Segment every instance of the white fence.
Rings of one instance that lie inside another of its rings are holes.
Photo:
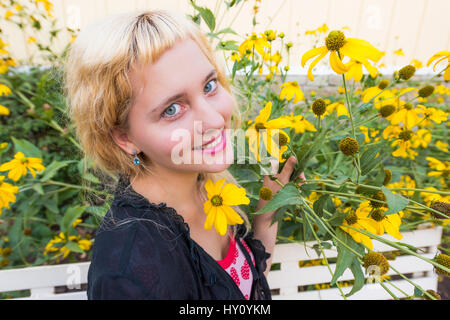
[[[329,283],[332,277],[326,265],[299,267],[299,261],[321,259],[313,249],[305,250],[304,244],[279,244],[275,246],[272,264],[280,263],[280,270],[273,270],[269,272],[268,283],[273,292],[271,297],[275,300],[280,299],[292,299],[296,300],[305,299],[342,299],[338,288],[333,288],[321,290],[299,291],[299,287],[317,284]],[[31,296],[18,299],[87,300],[86,291],[80,291],[64,293],[55,293],[55,287],[62,286],[75,290],[87,282],[87,275],[90,262],[79,263],[6,270],[0,271],[0,292],[7,292],[30,289]],[[403,274],[408,274],[412,281],[426,290],[431,289],[437,291],[438,280],[432,265],[414,256],[404,255],[388,261],[391,265]],[[434,227],[405,233],[401,241],[422,249],[427,253],[420,254],[430,259],[434,257],[441,241],[442,227]],[[387,291],[378,284],[366,284],[362,289],[348,299],[392,299]],[[394,285],[406,293],[412,295],[415,288],[405,280],[390,280]],[[381,252],[392,251],[393,248],[374,240],[374,251]],[[352,280],[354,275],[347,269],[338,281],[345,281]],[[337,257],[336,250],[324,250],[327,258]],[[386,284],[393,293],[399,298],[404,296],[399,290]],[[352,287],[342,287],[343,292],[348,293]],[[307,248],[312,247],[316,242],[307,242]],[[334,271],[336,265],[330,263],[330,267]],[[389,270],[388,275],[396,275],[393,271]],[[398,241],[389,236],[384,235],[388,239]]]

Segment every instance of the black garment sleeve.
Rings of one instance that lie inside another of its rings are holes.
[[[93,286],[89,300],[132,300],[155,299],[147,290],[140,285],[138,281],[128,276],[124,276],[117,274],[105,274],[98,278],[93,285]]]

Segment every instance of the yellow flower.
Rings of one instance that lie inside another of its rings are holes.
[[[422,62],[418,61],[420,60],[412,59],[410,63],[412,65],[417,69],[419,69],[423,67],[423,66]]]
[[[393,147],[398,147],[398,149],[391,153],[395,157],[409,158],[413,160],[416,158],[414,157],[418,155],[418,154],[415,150],[411,149],[412,147],[411,141],[404,141],[403,139],[399,139],[394,141],[391,145]]]
[[[427,148],[429,143],[431,142],[432,136],[430,131],[426,129],[418,129],[416,133],[412,138],[411,140],[412,146],[412,148],[419,148],[417,147]]]
[[[270,45],[264,37],[258,37],[254,31],[251,36],[240,44],[239,49],[239,51],[241,55],[242,56],[246,55],[251,56],[253,53],[253,49],[255,49],[262,57],[265,54],[264,47],[270,48]]]
[[[37,5],[40,1],[43,4],[44,8],[46,11],[49,17],[52,17],[51,11],[53,10],[53,4],[48,0],[35,0],[35,1]]]
[[[21,177],[27,175],[27,168],[35,179],[37,173],[33,170],[40,172],[46,168],[42,164],[42,159],[39,158],[27,157],[21,152],[17,152],[14,157],[14,159],[1,165],[0,167],[0,171],[9,171],[8,177],[14,181],[18,181]]]
[[[396,139],[398,138],[400,133],[402,132],[402,128],[400,126],[396,125],[389,125],[384,129],[382,134],[383,138],[387,140]]]
[[[421,192],[420,193],[420,194],[424,200],[424,201],[427,206],[431,206],[432,203],[437,201],[450,203],[450,196],[441,196],[441,195],[437,193]],[[433,187],[425,187],[424,189],[426,190],[435,191],[440,191]]]
[[[444,80],[449,81],[450,79],[450,70],[449,66],[450,62],[450,51],[442,51],[437,53],[430,58],[427,63],[427,67],[432,63],[433,63],[434,61],[433,72],[434,71],[436,71],[436,67],[439,63],[440,62],[446,59],[447,59],[447,63],[446,70],[444,74]],[[436,61],[437,62],[434,62],[437,59],[440,59]]]
[[[308,73],[308,79],[313,82],[314,78],[312,72],[311,72],[315,65],[330,52],[330,66],[337,74],[343,74],[348,71],[347,67],[341,62],[345,55],[359,61],[364,64],[368,63],[367,59],[377,62],[382,57],[382,53],[368,42],[367,41],[353,38],[345,38],[344,33],[340,31],[331,31],[325,40],[325,46],[320,47],[309,50],[302,56],[301,63],[302,67],[304,67],[307,61],[315,57],[316,57],[309,66]]]
[[[376,77],[378,73],[378,70],[369,63],[367,59],[363,60],[365,61],[360,61],[356,59],[351,59],[350,61],[345,64],[344,64],[348,70],[346,74],[345,75],[345,79],[347,80],[354,79],[355,82],[359,82],[362,78],[363,74],[362,66],[364,65],[364,66],[367,70],[372,78]]]
[[[410,129],[416,125],[421,120],[419,117],[419,111],[413,107],[411,103],[404,103],[403,107],[401,109],[394,113],[390,119],[391,124],[392,124],[396,125],[402,123],[405,127]]]
[[[376,233],[375,224],[373,219],[368,218],[368,214],[370,211],[370,207],[368,212],[367,209],[359,209],[359,207],[356,211],[350,210],[342,225],[339,227],[349,234],[356,242],[361,243],[371,250],[373,250],[373,244],[370,237],[365,235],[360,232],[350,228],[348,226],[358,229],[366,230],[374,234]]]
[[[427,173],[427,176],[436,177],[442,176],[447,177],[450,175],[450,161],[445,161],[445,163],[435,158],[431,157],[425,157],[428,162],[429,167],[437,171],[431,171]]]
[[[338,117],[345,115],[349,117],[349,113],[346,107],[343,102],[339,101],[340,102],[335,102],[331,104],[327,105],[326,110],[326,114],[325,112],[324,116],[330,114],[334,111],[336,111]]]
[[[8,115],[10,114],[10,110],[6,107],[2,105],[0,105],[0,115]]]
[[[27,41],[27,43],[32,43],[36,42],[36,39],[34,37],[30,36]]]
[[[254,122],[246,131],[246,136],[249,140],[249,149],[255,156],[258,162],[261,161],[260,156],[260,152],[262,149],[260,146],[260,140],[262,135],[264,144],[270,154],[277,157],[281,163],[286,160],[282,158],[282,153],[287,150],[287,146],[283,145],[279,149],[277,144],[271,143],[277,134],[283,135],[287,140],[289,139],[288,135],[279,129],[285,128],[291,126],[291,121],[285,117],[281,117],[272,120],[268,120],[270,116],[272,107],[272,102],[267,102],[264,108],[260,111],[259,115],[255,118]],[[276,129],[278,130],[271,130]]]
[[[12,93],[10,88],[5,85],[4,85],[0,83],[0,96],[4,96],[3,95],[7,96],[11,94]]]
[[[79,240],[78,243],[79,247],[83,250],[86,251],[90,250],[91,246],[92,246],[92,242],[91,240],[83,239],[81,240]]]
[[[73,227],[75,228],[78,224],[82,222],[82,219],[76,219],[72,224]]]
[[[394,52],[395,55],[401,56],[405,56],[405,55],[402,49],[401,48],[395,51]]]
[[[285,100],[289,101],[293,98],[295,99],[291,102],[294,104],[298,103],[300,101],[305,100],[304,95],[297,81],[292,81],[290,82],[286,82],[280,85],[280,88],[282,88],[280,92],[279,99],[281,100]]]
[[[8,10],[8,11],[5,12],[5,15],[4,17],[7,21],[12,15],[13,17],[14,13]]]
[[[204,229],[211,230],[213,223],[216,230],[222,236],[227,232],[227,225],[241,224],[244,222],[240,215],[230,206],[234,206],[244,204],[248,205],[250,203],[250,199],[246,195],[246,190],[229,183],[224,186],[225,180],[227,179],[220,179],[214,184],[210,178],[205,184],[205,188],[207,193],[208,201],[204,202],[204,211],[207,216],[204,226]]]
[[[435,142],[435,146],[439,149],[446,152],[449,152],[448,145],[448,144],[439,140],[436,140]]]
[[[377,130],[363,126],[361,126],[359,127],[361,131],[365,136],[365,143],[369,143],[371,140],[371,138],[375,138],[378,135],[379,131],[380,130]],[[377,138],[373,140],[373,142],[377,142],[380,138],[378,136]]]
[[[399,182],[395,182],[388,184],[387,188],[392,189],[399,188],[403,188],[414,189],[416,186],[416,182],[407,175],[402,175]],[[406,196],[412,196],[414,195],[414,191],[401,190],[401,191],[397,192],[399,193]]]
[[[5,177],[4,176],[0,176],[0,215],[2,214],[1,210],[4,208],[10,209],[10,203],[14,203],[16,200],[15,194],[17,194],[19,190],[19,187],[13,185],[6,182],[4,182]]]
[[[289,127],[295,128],[294,129],[296,134],[300,133],[304,133],[306,131],[310,131],[314,132],[317,131],[313,124],[312,124],[307,120],[305,119],[303,115],[299,115],[293,116],[292,112],[291,115],[284,117],[290,121],[290,123]]]
[[[386,215],[383,213],[387,211],[387,208],[378,208],[372,211],[370,217],[374,220],[375,224],[376,234],[382,235],[386,233],[390,235],[399,240],[403,237],[399,231],[399,228],[401,224],[401,219],[398,213]],[[359,206],[362,206],[364,202],[367,202],[367,205],[369,205],[369,201],[365,201]]]
[[[438,124],[448,120],[447,119],[449,114],[442,110],[431,107],[427,107],[423,105],[419,104],[418,104],[416,110],[417,114],[426,119],[420,122],[421,125],[426,126],[430,126],[431,124],[430,120]]]

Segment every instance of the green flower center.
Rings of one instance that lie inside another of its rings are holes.
[[[380,80],[380,84],[379,82],[378,88],[382,90],[386,88],[389,84],[389,81],[387,80],[382,80],[381,82]]]
[[[359,145],[357,141],[354,139],[350,137],[347,137],[340,141],[339,146],[341,152],[348,156],[351,156],[357,153],[359,149]]]
[[[413,106],[412,103],[408,102],[406,104],[405,102],[404,108],[408,110],[412,110]]]
[[[375,219],[373,220],[380,222],[378,221],[382,221],[385,217],[384,215],[383,217],[383,210],[379,209],[374,210],[371,214],[372,219]]]
[[[328,50],[332,51],[336,51],[343,47],[345,43],[345,36],[343,32],[334,30],[330,32],[325,40],[326,46]]]
[[[317,115],[318,116],[320,116],[325,113],[326,109],[326,104],[324,100],[319,98],[320,99],[315,100],[312,106],[313,113]]]
[[[393,105],[386,105],[380,108],[380,113],[383,118],[386,118],[393,114],[395,111],[395,106]]]
[[[405,141],[407,141],[411,139],[413,135],[413,132],[410,130],[406,130],[402,131],[399,135],[399,138]]]
[[[358,218],[355,212],[353,211],[351,211],[347,216],[345,219],[345,221],[346,221],[348,225],[352,225],[356,223],[358,219]]]
[[[223,202],[223,201],[222,197],[218,195],[214,195],[211,199],[211,202],[213,206],[221,206]]]
[[[287,144],[288,140],[286,136],[278,133],[274,135],[274,139],[275,143],[277,143],[279,147],[284,146]]]

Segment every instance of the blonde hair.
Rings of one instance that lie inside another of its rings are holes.
[[[234,105],[232,119],[234,128],[240,128],[241,116],[233,90],[224,72],[223,66],[218,63],[213,50],[206,37],[195,23],[178,13],[164,10],[144,10],[113,15],[95,22],[82,30],[68,51],[64,76],[65,92],[68,99],[68,115],[75,128],[76,139],[80,142],[84,159],[84,172],[88,171],[88,161],[95,171],[106,179],[107,174],[117,181],[118,175],[127,175],[131,180],[151,173],[151,160],[143,154],[139,156],[141,164],[137,165],[133,164],[133,157],[117,145],[112,138],[111,128],[116,128],[127,133],[129,129],[128,115],[134,99],[130,78],[130,72],[135,63],[153,63],[179,40],[193,39],[217,71],[218,81],[231,95]],[[207,201],[205,183],[209,178],[214,182],[224,177],[228,182],[238,185],[236,181],[227,169],[219,173],[200,173],[197,186],[202,200]],[[243,219],[248,233],[250,225],[247,215],[236,205],[234,208]],[[235,235],[238,226],[234,225],[232,229]]]

